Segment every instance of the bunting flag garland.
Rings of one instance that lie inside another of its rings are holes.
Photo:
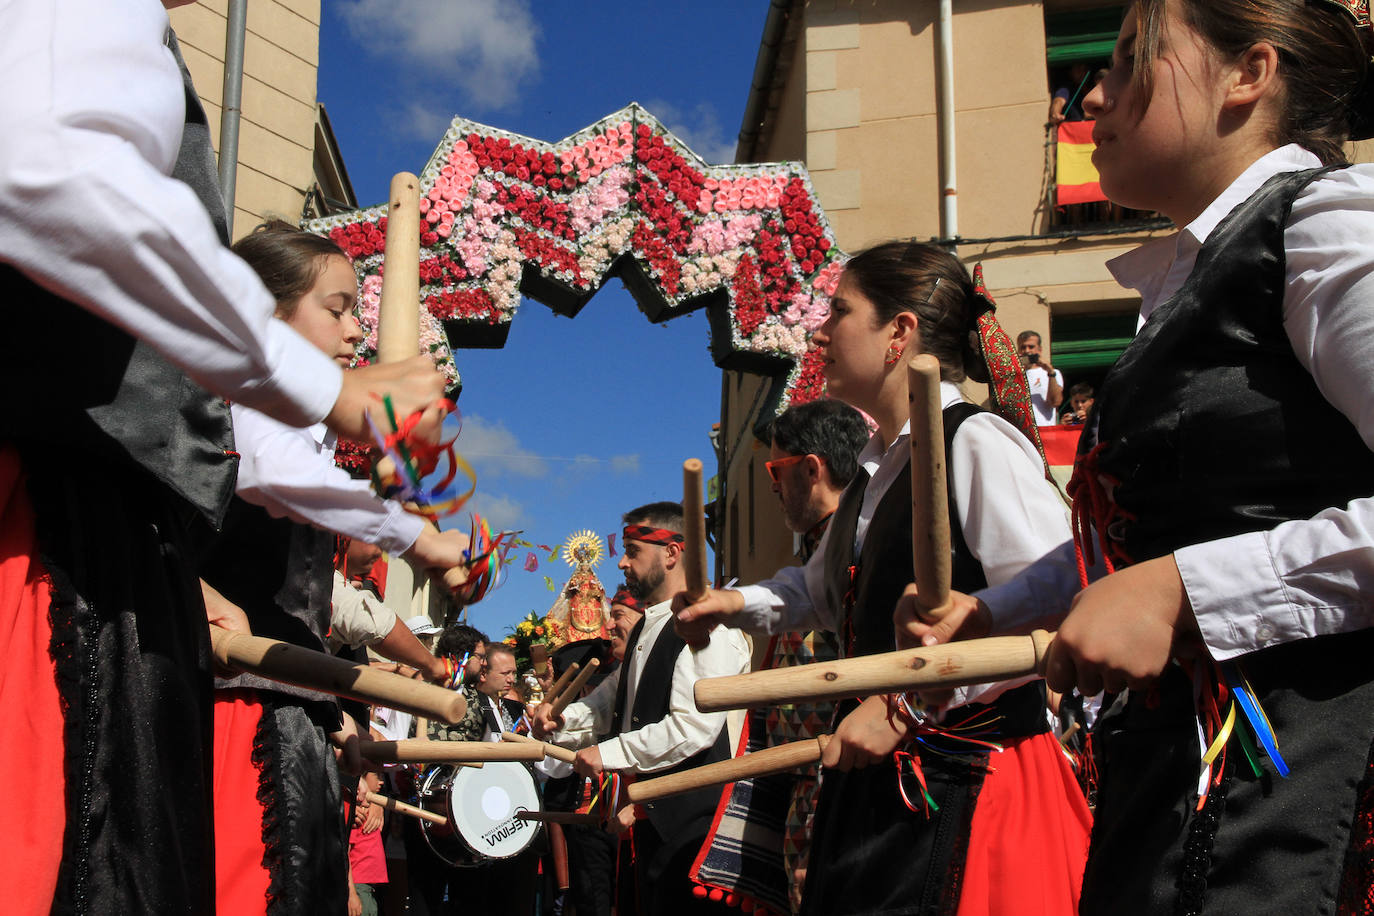
[[[1059,207],[1107,200],[1100,187],[1098,173],[1090,158],[1095,147],[1091,134],[1095,122],[1091,121],[1065,122],[1058,125],[1056,161],[1056,202]]]
[[[608,556],[617,556],[615,544],[616,534],[612,533],[606,536],[608,548]]]
[[[547,590],[551,592],[556,592],[557,588],[552,578],[546,575],[545,574],[544,580]]]
[[[533,552],[529,552],[524,562],[524,571],[533,572],[538,569],[538,560],[536,556]]]

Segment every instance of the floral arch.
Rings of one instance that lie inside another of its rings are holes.
[[[824,391],[819,362],[807,354],[810,335],[826,317],[843,259],[802,163],[709,165],[644,109],[634,103],[567,138],[549,144],[456,117],[420,175],[422,343],[457,383],[451,347],[502,347],[522,293],[571,318],[609,278],[619,276],[649,320],[658,322],[702,308],[707,309],[712,358],[719,368],[756,372],[774,379],[761,423],[789,404],[815,399]],[[381,284],[386,205],[312,220],[305,228],[334,238],[353,259],[360,276],[364,340],[359,359],[365,362],[375,354],[377,307]]]

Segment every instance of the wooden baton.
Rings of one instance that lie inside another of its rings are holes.
[[[272,639],[233,632],[212,625],[210,630],[213,655],[221,665],[268,679],[407,712],[417,716],[439,719],[450,724],[459,723],[466,711],[466,702],[460,693],[431,684],[344,660],[331,655]]]
[[[943,610],[948,605],[951,585],[951,557],[945,446],[940,391],[940,364],[936,358],[922,353],[908,361],[909,390],[913,555],[914,580],[918,591],[916,601],[929,612]]]
[[[706,552],[704,510],[702,490],[702,461],[692,458],[683,463],[683,511],[685,544],[683,561],[686,580],[686,596],[689,602],[696,602],[705,596],[709,587],[709,580],[706,567]]]
[[[830,735],[821,735],[814,739],[792,742],[669,775],[633,782],[628,786],[627,797],[631,803],[636,804],[699,789],[726,784],[743,779],[780,773],[818,762],[830,739]]]
[[[1006,636],[985,638],[819,663],[764,670],[741,675],[700,679],[695,686],[695,702],[700,711],[707,712],[869,696],[875,694],[964,686],[1043,674],[1045,652],[1054,635],[1038,629],[1028,636]]]
[[[600,666],[600,659],[592,658],[588,663],[586,667],[581,670],[566,689],[551,703],[550,718],[558,718],[567,706],[576,700],[583,687]]]
[[[501,737],[503,741],[515,743],[528,743],[539,744],[543,746],[545,756],[569,763],[573,763],[576,757],[575,751],[547,742],[541,742],[529,736],[508,732],[502,732]]]
[[[404,814],[419,819],[428,821],[437,825],[448,826],[448,819],[444,816],[404,802],[399,801],[393,798],[369,791],[365,794],[368,801],[380,805],[387,811]]]
[[[382,363],[403,361],[420,353],[419,251],[420,247],[419,178],[410,172],[399,172],[391,179],[384,248],[385,274],[378,308],[377,345],[377,362]],[[459,566],[434,574],[450,593],[465,584],[469,576],[467,568]],[[391,458],[383,456],[377,463],[378,476],[385,481],[397,473]]]
[[[381,763],[447,763],[535,761],[542,760],[545,755],[543,746],[477,741],[438,741],[422,739],[405,739],[394,741],[360,741],[360,752],[365,759]]]
[[[377,358],[379,362],[397,362],[416,356],[419,352],[419,251],[420,247],[419,180],[413,173],[399,172],[391,180],[384,253],[385,275],[380,297],[377,334],[378,339]]]
[[[546,697],[546,701],[551,704],[561,693],[570,681],[575,677],[581,666],[578,662],[573,662],[555,682],[551,687]]]
[[[602,818],[598,815],[592,814],[561,811],[520,811],[514,816],[523,820],[557,824],[570,824],[594,826],[601,826]]]

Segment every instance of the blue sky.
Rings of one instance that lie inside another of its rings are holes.
[[[332,0],[323,4],[318,95],[328,110],[361,206],[383,201],[393,172],[421,170],[455,114],[542,140],[557,140],[636,100],[710,163],[731,161],[768,5],[765,0],[573,3],[556,0]],[[619,532],[621,512],[648,501],[681,498],[681,462],[697,456],[715,473],[708,432],[719,417],[720,374],[710,361],[705,314],[692,314],[663,325],[650,324],[615,279],[572,320],[530,300],[523,301],[504,349],[455,351],[465,387],[459,404],[465,425],[457,446],[478,471],[478,495],[473,504],[497,526],[523,528],[526,540],[554,545],[576,531]],[[470,622],[497,638],[531,609],[543,614],[554,601],[543,576],[561,586],[570,569],[540,553],[537,573],[512,566],[507,583],[469,611]],[[608,589],[620,581],[612,557],[597,569]],[[467,525],[465,514],[448,524]]]

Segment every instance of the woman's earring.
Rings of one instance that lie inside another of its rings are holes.
[[[895,364],[900,360],[903,349],[897,341],[893,341],[889,347],[884,361],[884,365],[889,367]]]

